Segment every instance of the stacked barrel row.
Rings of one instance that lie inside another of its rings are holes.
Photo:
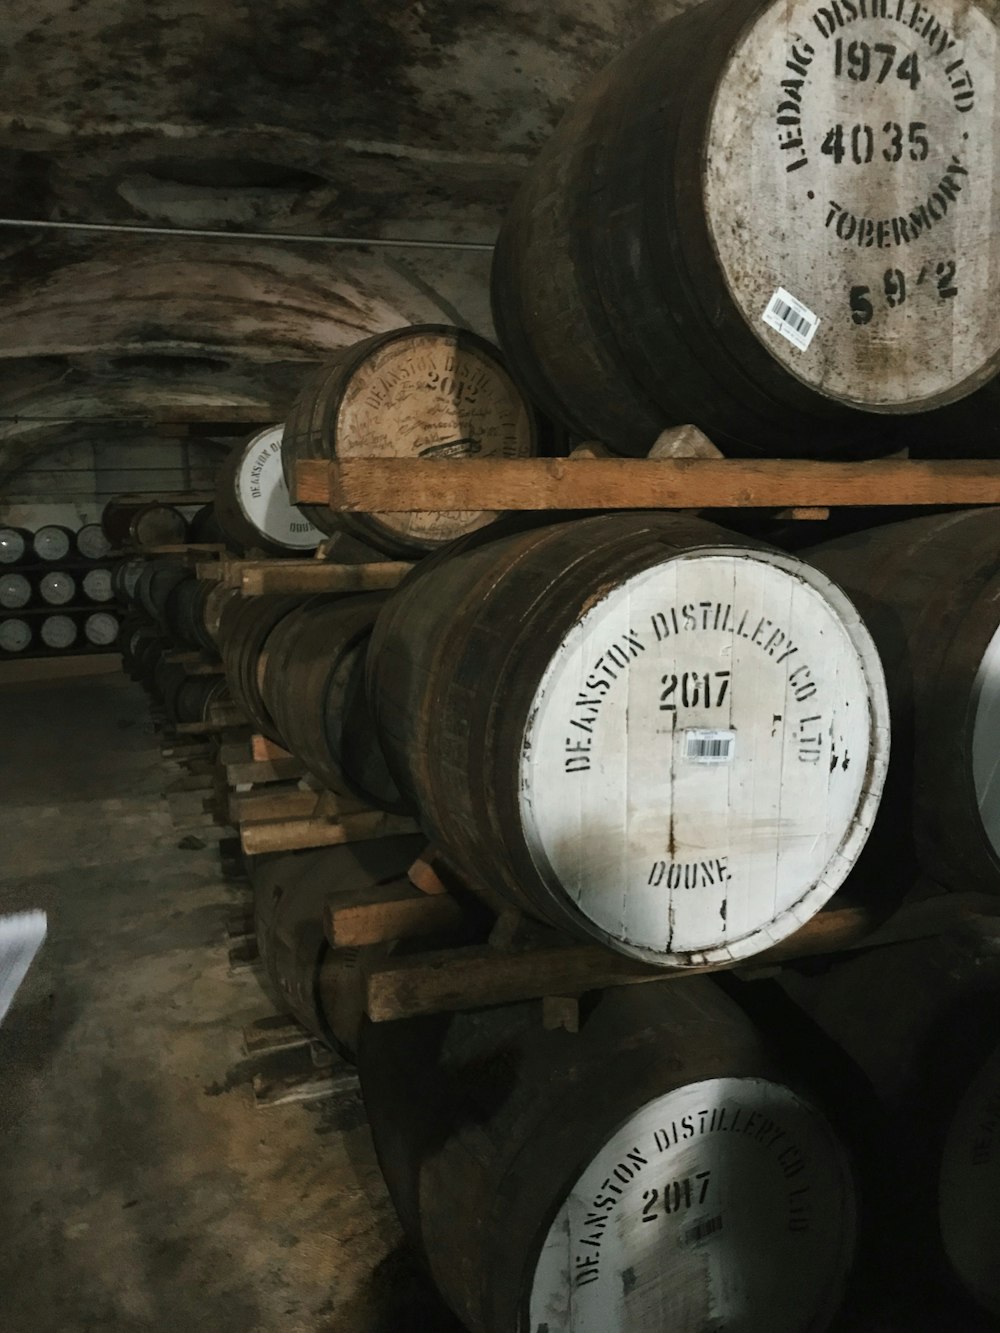
[[[62,525],[44,525],[33,531],[18,527],[0,527],[0,656],[13,657],[78,650],[91,651],[108,650],[116,644],[119,620],[112,605],[113,549],[99,524],[87,524],[74,531]]]

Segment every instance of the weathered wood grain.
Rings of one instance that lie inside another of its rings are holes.
[[[240,832],[243,851],[249,855],[335,846],[346,843],[414,833],[418,831],[417,823],[409,818],[376,812],[345,817],[336,821],[324,818],[280,820],[244,825]]]
[[[437,461],[433,465],[390,459],[332,463],[309,461],[298,463],[295,488],[298,499],[345,512],[378,511],[391,503],[398,512],[422,512],[432,504],[441,512],[485,508],[502,511],[736,508],[818,508],[887,506],[1000,505],[1000,462],[992,460],[929,461],[902,459],[849,463],[790,460],[704,459],[540,458]]]

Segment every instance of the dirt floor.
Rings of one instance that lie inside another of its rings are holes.
[[[176,809],[163,795],[168,777],[142,692],[118,676],[0,688],[0,800],[5,814],[0,862],[0,911],[42,907],[49,913],[49,938],[0,1032],[0,1326],[12,1333],[68,1333],[73,1330],[332,1331],[350,1333],[455,1333],[457,1329],[403,1243],[378,1168],[358,1097],[257,1109],[250,1090],[258,1062],[246,1057],[242,1027],[274,1011],[255,970],[230,971],[226,927],[249,907],[246,887],[222,879],[216,841],[184,850]]]

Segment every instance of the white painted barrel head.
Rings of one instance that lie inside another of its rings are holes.
[[[282,468],[282,447],[283,425],[277,425],[258,433],[246,444],[236,472],[236,500],[243,517],[266,540],[292,551],[313,551],[325,535],[317,529],[291,501]]]
[[[95,646],[107,647],[115,643],[118,637],[119,625],[118,619],[112,614],[107,612],[97,612],[88,616],[84,623],[84,635],[88,642]]]
[[[561,1206],[542,1245],[530,1288],[527,1328],[532,1333],[702,1333],[710,1329],[757,1333],[820,1333],[834,1318],[856,1248],[856,1210],[854,1184],[846,1154],[824,1117],[785,1086],[758,1079],[722,1078],[686,1085],[651,1102],[631,1116],[595,1155]]]
[[[111,549],[110,543],[99,524],[87,524],[80,528],[76,535],[77,549],[84,558],[97,560],[105,558],[109,553]]]
[[[787,555],[727,548],[700,548],[634,575],[590,605],[550,659],[534,696],[523,737],[519,789],[522,826],[535,867],[554,895],[573,905],[579,926],[619,951],[655,963],[674,967],[749,957],[793,933],[824,905],[844,880],[867,838],[880,800],[888,756],[888,706],[882,669],[873,642],[849,600],[825,576]]]
[[[940,1221],[943,1244],[953,1268],[967,1290],[988,1310],[1000,1316],[1000,1050],[996,1051],[966,1094],[950,1127],[943,1154],[940,1184]]]
[[[1000,197],[994,164],[999,37],[986,5],[963,0],[855,0],[850,4],[805,0],[773,0],[741,36],[720,78],[707,136],[706,211],[712,238],[732,298],[751,329],[777,361],[812,388],[841,403],[868,410],[900,413],[924,411],[967,394],[990,378],[1000,364],[1000,324],[995,317],[1000,259]]]
[[[0,621],[0,650],[10,653],[23,652],[31,644],[31,631],[26,621],[18,618],[11,618]]]
[[[1000,627],[987,647],[979,668],[973,688],[972,758],[973,778],[979,812],[985,834],[996,855],[1000,859]]]
[[[45,561],[60,561],[66,558],[70,551],[70,536],[63,528],[56,526],[45,526],[37,530],[34,537],[34,550],[39,559]]]
[[[344,392],[334,425],[337,459],[372,458],[442,459],[527,457],[535,452],[534,428],[529,409],[510,376],[489,350],[453,334],[418,329],[381,344],[355,369]],[[417,541],[445,544],[494,520],[495,512],[381,513],[375,516],[392,534]]]
[[[16,529],[0,527],[0,565],[13,564],[24,558],[25,552],[25,540],[23,534]]]
[[[28,579],[24,576],[15,572],[8,572],[0,576],[0,607],[10,610],[19,609],[27,605],[31,598],[31,585]]]
[[[64,649],[72,646],[76,641],[78,634],[76,623],[67,615],[52,615],[44,618],[41,625],[40,632],[41,639],[46,646],[55,649]]]
[[[76,593],[76,581],[70,574],[64,571],[50,571],[40,580],[39,587],[43,599],[47,604],[64,606],[69,604],[74,600]]]
[[[111,571],[106,568],[96,568],[87,572],[83,579],[83,588],[87,597],[94,602],[110,602],[114,597]]]

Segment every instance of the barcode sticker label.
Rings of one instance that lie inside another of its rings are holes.
[[[808,349],[820,322],[819,317],[784,289],[780,287],[772,297],[763,315],[763,321],[803,352]]]
[[[685,743],[684,756],[686,760],[699,763],[727,763],[732,760],[735,749],[736,733],[731,730],[692,730],[685,732]]]

